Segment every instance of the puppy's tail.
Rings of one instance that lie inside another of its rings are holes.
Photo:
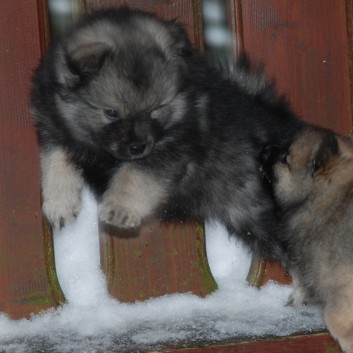
[[[223,78],[236,84],[243,91],[255,97],[261,97],[268,102],[276,102],[278,98],[274,82],[267,80],[264,70],[264,65],[258,65],[256,66],[252,64],[247,54],[242,54],[236,59],[230,56],[221,56],[217,55],[209,56],[209,60],[214,67],[219,71]]]

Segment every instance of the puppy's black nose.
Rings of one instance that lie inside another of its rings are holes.
[[[137,156],[143,154],[146,148],[146,144],[144,143],[133,143],[129,145],[129,150],[131,154],[132,155]]]

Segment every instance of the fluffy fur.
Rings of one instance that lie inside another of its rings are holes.
[[[246,59],[227,66],[227,70],[210,63],[203,55],[192,48],[184,30],[179,24],[158,19],[153,15],[123,8],[95,13],[76,26],[58,42],[52,45],[35,72],[33,82],[32,109],[41,145],[43,209],[50,222],[55,226],[60,226],[74,218],[80,208],[80,193],[84,183],[88,183],[95,192],[100,203],[100,220],[118,227],[138,227],[148,216],[160,217],[166,214],[180,217],[215,218],[224,223],[230,232],[239,236],[255,251],[270,257],[280,257],[282,253],[276,234],[273,200],[263,187],[259,171],[259,153],[265,145],[274,144],[282,148],[287,147],[302,124],[290,110],[284,99],[276,97],[273,85],[266,84],[261,71],[252,71]]]
[[[332,335],[337,338],[342,348],[347,353],[353,353],[353,238],[352,234],[353,224],[353,139],[335,134],[331,131],[314,127],[306,127],[297,137],[287,152],[282,153],[274,167],[273,186],[280,214],[281,228],[280,234],[287,245],[288,260],[286,265],[293,277],[295,289],[291,301],[297,306],[312,302],[317,303],[323,306],[325,320]]]

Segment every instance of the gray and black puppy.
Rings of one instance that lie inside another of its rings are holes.
[[[76,216],[81,206],[81,189],[87,182],[95,192],[100,203],[99,220],[120,227],[137,227],[149,216],[159,217],[166,213],[171,216],[194,217],[201,219],[216,218],[225,224],[230,232],[239,236],[255,251],[270,257],[282,257],[281,245],[276,236],[276,226],[272,196],[264,188],[261,178],[259,156],[262,147],[271,144],[286,148],[302,124],[289,108],[283,97],[277,97],[272,84],[267,84],[261,72],[252,72],[247,61],[238,62],[226,72],[212,66],[206,58],[192,47],[182,26],[172,21],[163,21],[150,14],[123,8],[94,13],[78,24],[60,40],[51,46],[34,74],[31,103],[41,149],[43,211],[53,226],[59,227]]]
[[[280,234],[287,246],[288,261],[285,265],[293,276],[294,290],[292,301],[295,306],[300,306],[306,303],[317,303],[323,306],[325,320],[332,335],[337,339],[346,353],[353,353],[353,139],[336,134],[329,130],[315,127],[306,127],[295,139],[288,151],[280,155],[273,171],[273,186],[280,214],[281,229]]]

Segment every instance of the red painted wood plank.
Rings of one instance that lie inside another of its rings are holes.
[[[280,92],[287,94],[296,112],[302,116],[305,120],[331,128],[347,135],[352,125],[351,96],[350,87],[348,53],[346,0],[328,1],[314,0],[310,1],[304,0],[232,0],[232,6],[238,10],[237,18],[242,20],[236,26],[241,35],[238,39],[238,47],[246,51],[257,62],[264,63],[268,76],[275,79]]]
[[[279,263],[273,261],[269,261],[261,257],[253,256],[247,279],[250,284],[257,287],[261,287],[269,281],[275,281],[282,284],[291,284],[292,280],[291,276],[285,271]]]
[[[109,292],[120,301],[131,302],[178,292],[191,292],[200,296],[205,296],[216,289],[216,284],[211,276],[206,257],[204,233],[203,227],[195,222],[185,222],[181,224],[173,223],[160,223],[156,221],[145,226],[134,236],[109,229],[101,230],[102,267],[108,278]]]
[[[325,334],[315,334],[299,336],[292,336],[279,339],[277,338],[268,338],[260,340],[249,341],[234,343],[231,342],[222,344],[217,344],[209,346],[189,348],[164,350],[164,353],[338,353],[340,350],[336,342],[328,334],[324,333]]]
[[[17,0],[3,0],[1,4],[0,19],[0,146],[0,310],[15,318],[27,316],[34,311],[39,311],[57,305],[62,298],[55,274],[51,239],[49,233],[43,233],[40,200],[39,156],[35,133],[32,125],[27,106],[31,73],[41,54],[38,11],[36,3]]]

